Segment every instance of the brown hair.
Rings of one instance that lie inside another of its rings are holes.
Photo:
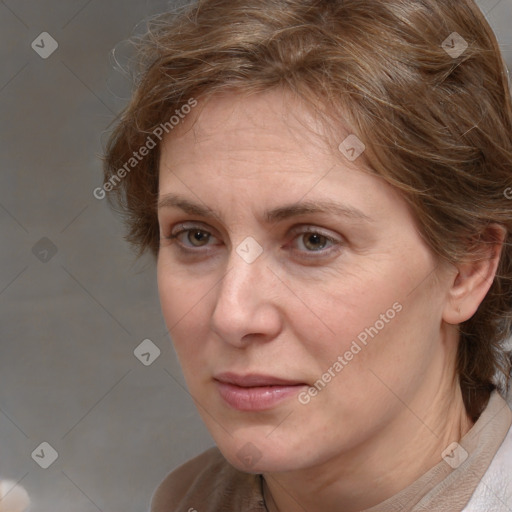
[[[491,223],[501,224],[508,230],[495,280],[475,315],[460,326],[458,373],[467,412],[476,421],[492,390],[506,391],[512,362],[503,347],[512,329],[512,204],[503,192],[512,186],[512,110],[507,72],[495,36],[473,0],[201,0],[193,5],[150,19],[147,32],[138,42],[142,67],[133,97],[110,137],[105,158],[105,186],[111,203],[125,213],[129,233],[126,238],[142,252],[149,248],[157,256],[160,237],[155,203],[158,194],[159,130],[171,131],[170,116],[182,112],[183,105],[226,90],[249,93],[284,87],[309,102],[330,127],[349,127],[366,145],[364,157],[369,168],[399,189],[414,211],[424,237],[435,254],[450,263],[480,257],[475,248],[493,240],[486,234]],[[133,161],[133,152],[148,144],[150,138],[156,145],[143,159]]]

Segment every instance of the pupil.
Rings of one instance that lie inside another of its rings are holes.
[[[312,246],[313,249],[319,249],[323,248],[324,244],[321,243],[323,238],[323,236],[316,234],[310,234],[308,237],[308,244],[306,245]]]
[[[203,242],[203,241],[208,239],[208,234],[204,232],[200,231],[197,231],[193,232],[193,240],[196,242]]]

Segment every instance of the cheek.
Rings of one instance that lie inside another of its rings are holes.
[[[195,283],[189,276],[179,272],[172,273],[158,264],[158,287],[161,309],[168,331],[181,363],[186,366],[201,354],[200,346],[206,335],[201,333],[207,329],[209,317],[209,305],[207,292],[211,288],[203,281]]]
[[[424,382],[427,370],[430,366],[434,357],[433,342],[437,333],[436,305],[424,289],[411,294],[408,283],[400,282],[398,274],[393,287],[389,282],[380,286],[369,282],[363,293],[359,285],[347,290],[347,294],[332,293],[324,304],[322,317],[335,333],[327,337],[309,337],[308,353],[317,363],[317,373],[313,377],[316,389],[322,389],[314,399],[319,408],[339,409],[352,418],[359,418],[363,422],[375,415],[385,417],[391,408],[399,406],[396,395],[408,399]]]
[[[352,342],[357,341],[363,348],[365,343],[389,329],[399,315],[398,309],[402,309],[399,303],[400,291],[388,283],[379,283],[378,279],[383,280],[381,276],[360,273],[331,280],[329,284],[313,289],[299,291],[304,298],[303,303],[312,306],[308,311],[303,307],[301,311],[297,309],[288,315],[289,320],[303,335],[301,339],[307,340],[311,352],[322,359],[327,355],[331,360],[334,355],[341,355],[352,347]]]
[[[303,343],[310,360],[314,362],[314,372],[310,375],[314,379],[328,380],[335,374],[337,383],[332,388],[354,384],[359,388],[358,395],[368,388],[369,382],[373,382],[372,388],[381,386],[373,372],[378,376],[384,371],[383,376],[390,385],[400,385],[424,354],[432,333],[430,316],[425,309],[425,299],[411,293],[410,278],[399,268],[382,268],[375,264],[371,272],[361,272],[331,280],[333,284],[325,285],[307,293],[305,289],[301,290],[304,303],[313,305],[314,313],[297,310],[289,315],[288,319],[295,329],[294,336]]]

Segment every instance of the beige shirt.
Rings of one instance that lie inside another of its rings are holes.
[[[438,464],[406,488],[378,505],[371,508],[364,512],[431,511],[461,512],[467,504],[508,433],[512,423],[512,411],[498,392],[494,391],[491,395],[488,404],[474,425],[458,443],[468,454],[466,459],[454,469],[457,464],[450,459],[451,464],[442,459]],[[243,473],[228,463],[217,448],[211,448],[183,465],[168,475],[155,491],[151,506],[151,512],[266,512],[262,491],[262,479],[261,475]],[[459,448],[455,456],[460,458],[459,463],[466,455]]]

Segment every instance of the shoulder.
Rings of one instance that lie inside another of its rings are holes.
[[[491,510],[495,512],[509,512],[512,508],[512,428],[511,426],[503,442],[493,458],[489,467],[480,482],[463,512],[481,512]]]
[[[260,480],[258,475],[243,473],[232,466],[223,456],[217,447],[213,447],[187,462],[169,474],[159,485],[153,495],[151,505],[151,512],[216,512],[234,510],[242,512],[259,512],[264,510],[261,506]]]

